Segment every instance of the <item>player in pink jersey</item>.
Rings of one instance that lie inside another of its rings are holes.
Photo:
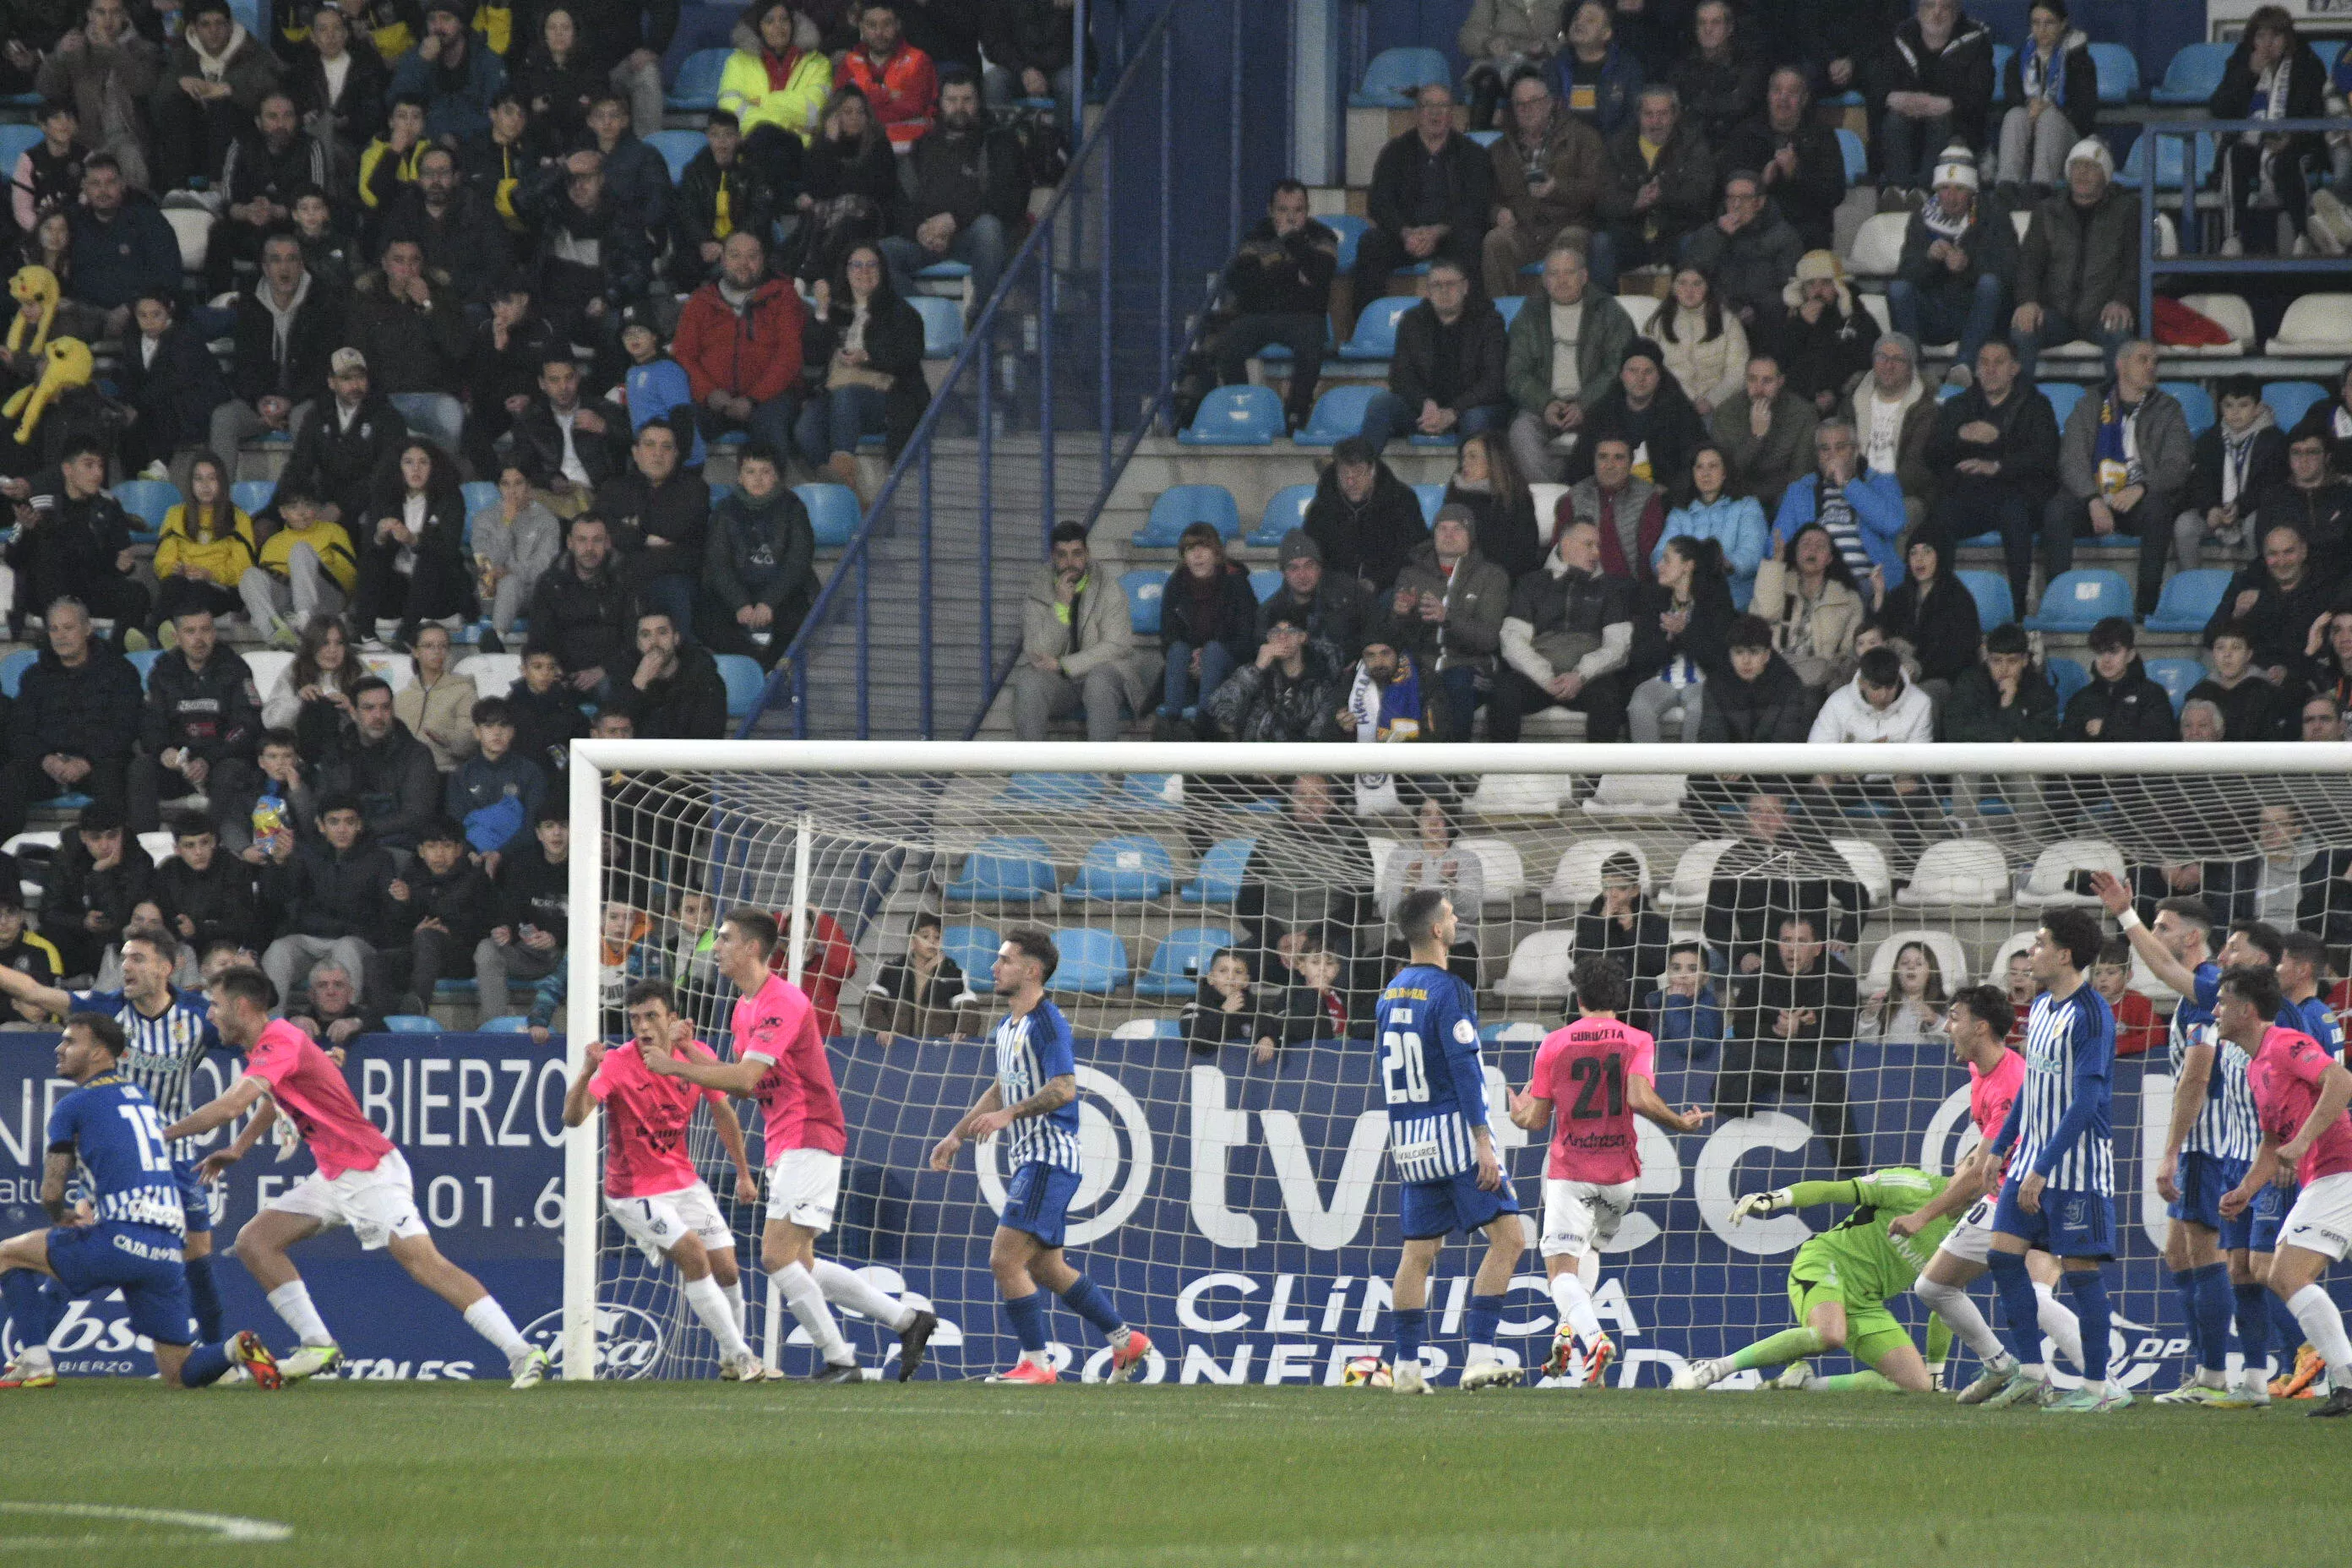
[[[847,1137],[841,1105],[813,1007],[804,992],[768,968],[780,932],[772,915],[744,908],[728,915],[713,942],[716,966],[741,993],[731,1021],[737,1059],[730,1063],[692,1061],[640,1045],[638,1055],[654,1074],[760,1100],[764,1115],[763,1150],[768,1173],[767,1215],[761,1247],[761,1266],[819,1352],[823,1363],[813,1380],[824,1383],[856,1382],[864,1375],[827,1303],[835,1301],[889,1327],[899,1335],[899,1381],[911,1379],[939,1320],[927,1308],[891,1299],[855,1271],[815,1255],[816,1237],[832,1226]]]
[[[1592,1304],[1591,1286],[1598,1279],[1598,1250],[1612,1239],[1633,1202],[1641,1170],[1635,1119],[1638,1115],[1674,1133],[1692,1133],[1712,1115],[1695,1107],[1677,1113],[1654,1092],[1654,1038],[1621,1022],[1631,989],[1622,963],[1599,954],[1579,960],[1571,973],[1580,1019],[1547,1037],[1538,1049],[1527,1092],[1513,1096],[1508,1115],[1516,1125],[1533,1132],[1553,1128],[1545,1177],[1541,1247],[1550,1290],[1561,1316],[1541,1376],[1566,1377],[1572,1364],[1579,1335],[1583,1340],[1582,1384],[1598,1386],[1615,1352]],[[1555,1106],[1565,1106],[1555,1122]]]
[[[547,1353],[525,1342],[502,1307],[476,1279],[441,1256],[415,1206],[408,1165],[397,1149],[365,1117],[335,1064],[309,1036],[268,1014],[275,988],[260,970],[241,966],[226,971],[210,984],[210,1018],[225,1043],[247,1054],[244,1074],[230,1089],[165,1130],[169,1139],[200,1136],[232,1121],[267,1098],[292,1119],[316,1159],[317,1171],[268,1205],[241,1229],[233,1250],[300,1340],[302,1348],[278,1364],[289,1381],[332,1371],[343,1358],[286,1250],[331,1226],[349,1226],[364,1250],[387,1249],[412,1278],[463,1312],[468,1325],[505,1353],[515,1389],[539,1385],[547,1372]],[[208,1157],[201,1170],[208,1180],[244,1155],[276,1115],[266,1107],[227,1149]]]
[[[1978,1355],[1985,1370],[1958,1398],[1964,1404],[1979,1404],[2007,1384],[2015,1365],[1968,1290],[1989,1268],[1993,1211],[2007,1162],[1991,1154],[1990,1144],[2024,1085],[2025,1058],[2006,1044],[2014,1020],[2012,1004],[1999,986],[1980,984],[1958,989],[1948,1005],[1944,1024],[1958,1063],[1969,1070],[1970,1117],[1979,1139],[1944,1189],[1918,1209],[1888,1221],[1889,1238],[1906,1243],[1935,1220],[1967,1209],[1921,1270],[1913,1289],[1933,1313],[1928,1331],[1928,1370],[1939,1388],[1951,1339],[1955,1334]],[[2053,1293],[2062,1270],[2053,1256],[2035,1249],[2026,1257],[2039,1309],[2039,1326],[2078,1367],[2081,1363],[2079,1319]]]
[[[2331,1393],[2309,1414],[2328,1418],[2352,1415],[2352,1335],[2321,1280],[2330,1262],[2341,1262],[2352,1247],[2352,1075],[2310,1036],[2273,1024],[2286,1005],[2274,970],[2239,965],[2222,973],[2215,1012],[2216,1032],[2252,1056],[2247,1076],[2262,1132],[2260,1149],[2243,1181],[2221,1199],[2221,1213],[2231,1219],[2245,1212],[2265,1184],[2301,1182],[2271,1258],[2265,1283],[2294,1317],[2326,1365]]]
[[[686,1141],[698,1105],[709,1102],[714,1128],[736,1171],[736,1195],[747,1205],[759,1199],[740,1123],[723,1093],[648,1071],[643,1053],[664,1053],[700,1063],[716,1063],[716,1054],[691,1035],[667,983],[644,980],[630,987],[625,1001],[636,1047],[606,1051],[601,1041],[586,1044],[583,1069],[567,1090],[562,1117],[567,1128],[584,1125],[593,1104],[605,1108],[605,1209],[656,1267],[666,1258],[677,1267],[686,1300],[719,1344],[722,1380],[761,1382],[768,1369],[742,1337],[743,1300],[733,1232],[689,1156]]]

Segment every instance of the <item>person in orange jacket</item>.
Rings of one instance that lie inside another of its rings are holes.
[[[860,87],[894,146],[902,147],[914,142],[929,129],[937,106],[939,85],[937,69],[929,56],[904,41],[897,5],[890,0],[867,5],[860,22],[860,46],[845,55],[841,68],[849,83]]]
[[[858,972],[856,952],[841,924],[828,913],[812,906],[807,910],[806,943],[798,983],[811,1001],[821,1035],[829,1039],[840,1036],[839,998],[844,984]],[[790,975],[792,958],[788,941],[780,942],[770,959],[772,970]],[[791,911],[780,909],[774,912],[780,931],[789,937],[792,922]]]

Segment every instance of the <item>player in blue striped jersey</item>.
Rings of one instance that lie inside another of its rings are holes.
[[[1996,1210],[1990,1263],[2004,1307],[2011,1351],[2020,1363],[2006,1385],[1985,1402],[1990,1407],[2028,1402],[2054,1411],[2103,1413],[2128,1406],[2134,1396],[2107,1377],[2111,1313],[2102,1265],[2116,1255],[2111,1116],[2115,1037],[2114,1013],[2086,977],[2104,942],[2100,920],[2084,909],[2048,911],[2029,952],[2031,973],[2041,989],[2031,1008],[2024,1044],[2025,1083],[1990,1148],[1995,1157],[2013,1154]],[[2081,1387],[2053,1398],[2039,1351],[2038,1306],[2024,1254],[2036,1246],[2059,1258],[2080,1324],[2084,1376]]]
[[[2264,1403],[2259,1347],[2266,1342],[2270,1315],[2263,1289],[2246,1259],[2252,1215],[2223,1216],[2220,1199],[2240,1183],[2260,1142],[2242,1051],[2219,1037],[2212,1016],[2224,968],[2277,961],[2279,937],[2260,922],[2237,921],[2224,939],[2218,963],[2210,959],[2212,916],[2200,899],[2169,897],[2158,903],[2153,922],[2143,922],[2121,881],[2102,872],[2094,888],[2152,974],[2181,997],[2169,1026],[2168,1052],[2174,1084],[2166,1144],[2157,1174],[2157,1187],[2168,1205],[2165,1258],[2189,1324],[2198,1370],[2191,1381],[2158,1397],[2157,1402],[2237,1408]],[[2227,1341],[2233,1306],[2242,1341],[2248,1348],[2244,1389],[2227,1387]],[[2247,1279],[2233,1293],[2232,1275]]]
[[[56,1051],[58,1073],[78,1086],[58,1100],[48,1119],[40,1198],[53,1226],[0,1241],[0,1291],[22,1349],[1,1384],[12,1388],[53,1386],[57,1375],[47,1342],[70,1298],[121,1290],[132,1330],[151,1340],[159,1375],[167,1387],[205,1387],[238,1365],[265,1389],[281,1384],[274,1359],[253,1333],[243,1331],[226,1345],[197,1342],[180,1253],[184,1232],[180,1191],[157,1110],[119,1068],[128,1052],[123,1030],[112,1019],[91,1012],[70,1015]],[[85,1196],[69,1203],[68,1189],[78,1177]]]
[[[992,968],[994,988],[1008,1010],[992,1033],[996,1080],[931,1152],[931,1169],[948,1172],[963,1142],[1005,1133],[1010,1167],[1005,1206],[992,1241],[990,1263],[1022,1352],[1019,1363],[990,1382],[1044,1386],[1059,1381],[1047,1354],[1046,1306],[1040,1286],[1052,1290],[1074,1311],[1105,1334],[1111,1347],[1108,1381],[1127,1381],[1141,1368],[1152,1347],[1148,1336],[1126,1323],[1107,1295],[1064,1258],[1066,1210],[1083,1177],[1074,1044],[1067,1021],[1045,996],[1045,985],[1058,967],[1059,953],[1047,931],[1025,925],[1007,933]]]
[[[1394,923],[1410,951],[1410,962],[1383,989],[1375,1015],[1393,1161],[1401,1182],[1400,1221],[1405,1246],[1391,1288],[1395,1341],[1392,1386],[1400,1393],[1430,1393],[1420,1350],[1427,1330],[1427,1278],[1446,1238],[1455,1231],[1486,1231],[1488,1247],[1472,1287],[1465,1327],[1469,1348],[1460,1385],[1467,1390],[1517,1382],[1519,1369],[1504,1363],[1494,1345],[1505,1300],[1524,1241],[1518,1204],[1495,1149],[1490,1128],[1474,992],[1446,969],[1458,922],[1449,900],[1440,890],[1421,889],[1401,900]]]
[[[2277,1023],[2308,1035],[2333,1057],[2343,1059],[2346,1036],[2322,992],[2327,970],[2327,952],[2322,938],[2299,929],[2280,932],[2276,971],[2284,1006]],[[2279,1373],[2267,1391],[2281,1397],[2303,1397],[2326,1368],[2320,1355],[2305,1340],[2301,1327],[2276,1292],[2264,1288],[2263,1296],[2272,1327],[2272,1342],[2281,1366]],[[2255,1278],[2266,1280],[2285,1218],[2299,1194],[2299,1183],[2268,1185],[2247,1210],[2252,1217],[2250,1237]],[[2288,1366],[2288,1346],[2298,1346]]]
[[[138,1085],[167,1125],[186,1116],[205,1099],[193,1093],[194,1068],[207,1052],[225,1049],[201,994],[179,992],[170,982],[181,952],[177,938],[157,927],[132,927],[121,940],[121,991],[69,993],[38,984],[14,970],[0,969],[0,991],[58,1015],[78,1012],[98,1014],[114,1020],[124,1031],[129,1047],[118,1068],[122,1078]],[[198,1173],[203,1153],[193,1140],[184,1140],[172,1150],[173,1173],[179,1183],[185,1224],[184,1260],[200,1335],[207,1343],[221,1338],[221,1308],[215,1280],[209,1184]]]

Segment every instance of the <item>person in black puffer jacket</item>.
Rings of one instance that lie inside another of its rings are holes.
[[[1214,524],[1196,521],[1185,529],[1179,540],[1180,566],[1166,579],[1161,598],[1161,639],[1167,660],[1155,739],[1193,739],[1188,729],[1194,721],[1213,729],[1206,711],[1217,689],[1257,651],[1256,619],[1259,607],[1245,568],[1225,558],[1223,538]]]
[[[566,554],[542,576],[530,609],[530,645],[554,653],[572,689],[583,696],[600,699],[611,682],[625,679],[635,665],[635,595],[611,563],[611,534],[605,521],[592,512],[572,520],[568,529]]]
[[[257,952],[264,941],[253,868],[238,857],[222,853],[213,825],[201,813],[188,812],[173,820],[174,853],[156,867],[150,891],[173,932],[200,952],[223,940]]]
[[[1708,679],[1697,739],[1704,743],[1748,742],[1801,743],[1807,740],[1817,702],[1796,671],[1774,649],[1771,625],[1760,616],[1746,614],[1734,622],[1728,638],[1728,657],[1725,668]]]
[[[278,936],[264,952],[262,965],[282,997],[291,997],[315,960],[331,957],[358,984],[363,983],[369,961],[384,940],[395,905],[389,890],[398,873],[392,853],[367,836],[358,801],[346,794],[323,798],[319,814],[321,837],[297,846],[283,837],[272,846],[261,882],[264,898],[278,913]]]
[[[0,770],[0,841],[23,830],[29,805],[76,793],[120,804],[124,798],[128,763],[139,725],[142,699],[139,674],[115,649],[91,637],[87,613],[54,605],[45,621],[49,645],[22,676],[18,696],[6,713],[7,755]],[[47,764],[53,757],[87,766],[53,772]]]
[[[697,621],[700,638],[713,652],[745,654],[770,668],[788,647],[820,589],[814,568],[815,542],[805,504],[781,481],[782,457],[762,445],[747,445],[739,459],[736,490],[713,507],[701,584],[703,605]],[[753,639],[755,631],[768,635],[764,647]]]
[[[1295,434],[1311,416],[1326,351],[1330,286],[1337,270],[1337,233],[1308,216],[1307,192],[1300,182],[1286,179],[1276,183],[1269,200],[1269,216],[1251,228],[1223,273],[1236,317],[1220,331],[1207,353],[1217,367],[1220,385],[1246,384],[1248,359],[1271,344],[1285,346],[1292,356],[1285,408],[1288,429]]]
[[[1876,620],[1880,627],[1907,658],[1916,662],[1918,682],[1939,708],[1949,696],[1952,683],[1978,662],[1978,648],[1984,629],[1974,596],[1948,567],[1949,547],[1946,539],[1924,532],[1913,539],[1907,552],[1906,576],[1889,588]]]
[[[2108,617],[2094,626],[2088,640],[2094,661],[2091,680],[2065,704],[2060,739],[2070,742],[2121,742],[2178,740],[2178,722],[2165,689],[2149,678],[2135,650],[2136,634],[2132,622],[2122,617]]]
[[[200,792],[214,796],[231,795],[257,782],[253,764],[262,726],[257,689],[243,657],[218,645],[212,617],[202,614],[184,616],[174,623],[180,640],[177,648],[159,656],[148,673],[138,752],[131,766],[129,784],[132,831],[150,832],[160,825],[159,799],[168,787],[175,798]]]
[[[39,933],[58,950],[66,975],[94,974],[107,947],[130,922],[132,907],[148,897],[155,868],[151,858],[127,833],[120,802],[101,799],[81,809],[74,834],[68,836],[50,863],[40,910]]]
[[[692,416],[681,408],[666,419],[650,419],[636,432],[628,465],[597,488],[592,510],[605,520],[643,606],[668,612],[682,639],[694,637],[693,598],[704,564],[712,492],[699,472],[681,468],[681,456],[692,447]]]
[[[1326,571],[1352,573],[1365,583],[1376,599],[1385,598],[1400,572],[1430,536],[1417,497],[1361,437],[1350,437],[1338,443],[1301,521],[1305,531],[1322,549]]]

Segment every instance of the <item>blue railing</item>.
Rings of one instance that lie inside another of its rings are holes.
[[[2257,275],[2331,274],[2339,278],[2352,276],[2352,264],[2339,257],[2228,257],[2202,252],[2203,232],[2200,198],[2206,189],[2199,175],[2199,139],[2210,137],[2216,143],[2216,175],[2228,156],[2228,144],[2239,133],[2254,131],[2269,135],[2334,132],[2352,129],[2352,121],[2326,119],[2213,121],[2124,116],[2123,122],[2137,119],[2141,137],[2150,139],[2137,178],[2141,203],[2138,329],[2144,333],[2151,331],[2158,275]],[[2177,229],[2180,254],[2168,258],[2158,256],[2158,221],[2162,138],[2181,142]],[[2258,221],[2275,221],[2273,213],[2258,213]],[[2250,345],[2259,355],[2260,344]]]
[[[1165,412],[1172,364],[1200,329],[1178,320],[1175,101],[1180,4],[1169,4],[1133,44],[1062,181],[974,317],[931,402],[739,734],[810,738],[952,738],[975,733],[1019,651],[1023,597],[1058,517],[1097,518],[1133,451]],[[1073,17],[1083,57],[1088,5],[1081,0]]]

